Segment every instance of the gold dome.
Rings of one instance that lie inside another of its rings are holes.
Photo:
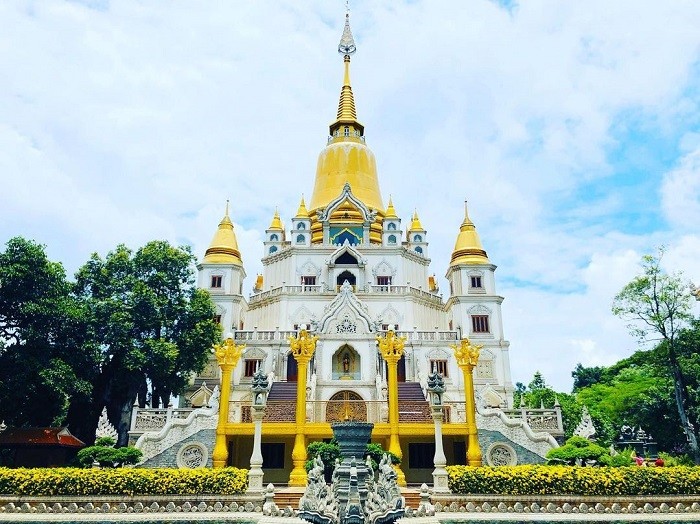
[[[418,216],[417,210],[414,210],[414,215],[413,213],[411,225],[408,231],[410,232],[413,231],[423,231],[423,229],[422,225]]]
[[[218,229],[213,238],[208,249],[207,249],[202,263],[219,264],[233,264],[242,266],[242,260],[238,246],[233,224],[229,217],[228,204],[227,200],[226,212],[219,224]]]
[[[469,217],[466,202],[465,203],[465,217],[460,227],[460,231],[458,235],[452,255],[450,265],[453,266],[461,264],[491,264],[482,245],[474,224]]]
[[[365,144],[364,127],[358,120],[350,80],[350,54],[354,53],[355,47],[349,27],[347,18],[339,50],[344,56],[344,79],[339,101],[336,121],[330,125],[330,136],[328,144],[319,155],[314,187],[309,206],[309,214],[312,218],[312,243],[322,243],[322,225],[316,221],[316,212],[327,205],[340,195],[346,183],[350,185],[351,191],[365,206],[377,212],[377,216],[370,228],[370,242],[381,243],[381,223],[384,216],[384,206],[380,191],[374,154]],[[338,219],[342,222],[347,216],[346,210],[332,214],[331,220]]]

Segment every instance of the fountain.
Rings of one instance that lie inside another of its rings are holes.
[[[299,504],[299,517],[314,524],[389,524],[404,516],[405,510],[405,502],[396,481],[398,476],[391,465],[391,461],[388,455],[384,455],[378,467],[378,477],[376,481],[370,458],[362,460],[374,424],[362,422],[340,422],[331,425],[335,438],[339,445],[342,460],[336,460],[330,487],[325,483],[323,462],[318,456],[308,474],[308,484]]]

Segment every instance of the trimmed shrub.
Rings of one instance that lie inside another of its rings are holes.
[[[20,468],[16,469],[0,468],[0,494],[23,496],[79,496],[102,495],[186,495],[213,494],[232,495],[244,493],[247,488],[247,470],[235,468],[205,469],[140,469],[128,468],[106,469],[50,468]]]
[[[453,492],[461,494],[548,495],[584,495],[607,496],[663,495],[687,495],[700,494],[700,467],[679,466],[675,467],[585,467],[534,465],[519,465],[515,466],[489,467],[448,466],[449,487]]]

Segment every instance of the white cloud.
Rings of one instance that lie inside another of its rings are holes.
[[[469,198],[471,215],[498,273],[515,380],[527,382],[539,365],[549,383],[567,389],[575,362],[593,365],[605,356],[625,356],[634,344],[608,310],[614,293],[633,276],[639,255],[661,244],[668,245],[666,260],[697,274],[699,185],[695,120],[698,58],[700,4],[645,1],[523,2],[510,12],[489,1],[358,1],[352,4],[352,24],[358,47],[351,69],[359,119],[366,125],[368,143],[377,156],[383,198],[391,194],[404,221],[416,206],[429,235],[433,272],[443,276],[462,217],[462,199]],[[284,220],[294,213],[301,193],[310,196],[318,153],[334,114],[343,71],[335,50],[343,23],[343,3],[318,0],[244,3],[144,3],[131,0],[96,5],[51,1],[35,3],[16,0],[0,3],[0,48],[11,52],[0,53],[0,177],[4,199],[0,211],[0,242],[18,234],[38,239],[73,271],[94,251],[105,252],[121,241],[136,246],[155,237],[190,243],[201,257],[229,199],[250,286],[262,255],[261,236],[278,205]],[[649,172],[650,186],[663,188],[638,198],[609,164],[609,151],[620,145],[610,129],[627,110],[641,114],[685,153],[666,174]],[[655,230],[630,231],[616,221],[634,202],[634,212],[652,214]],[[609,194],[587,194],[584,189],[606,181]],[[668,227],[656,215],[660,199]]]

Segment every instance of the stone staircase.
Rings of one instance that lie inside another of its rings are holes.
[[[272,383],[268,396],[267,405],[264,421],[287,422],[293,422],[295,419],[295,408],[297,400],[297,382],[286,382],[280,381]]]
[[[284,486],[275,488],[275,504],[281,509],[291,506],[295,511],[299,506],[299,501],[304,492],[305,487],[293,487]],[[405,499],[406,507],[410,507],[415,510],[419,507],[420,501],[420,490],[414,487],[403,487],[400,492]]]
[[[419,382],[400,382],[398,385],[399,422],[406,422],[410,423],[421,422],[432,422],[430,406],[424,396],[423,391]]]

